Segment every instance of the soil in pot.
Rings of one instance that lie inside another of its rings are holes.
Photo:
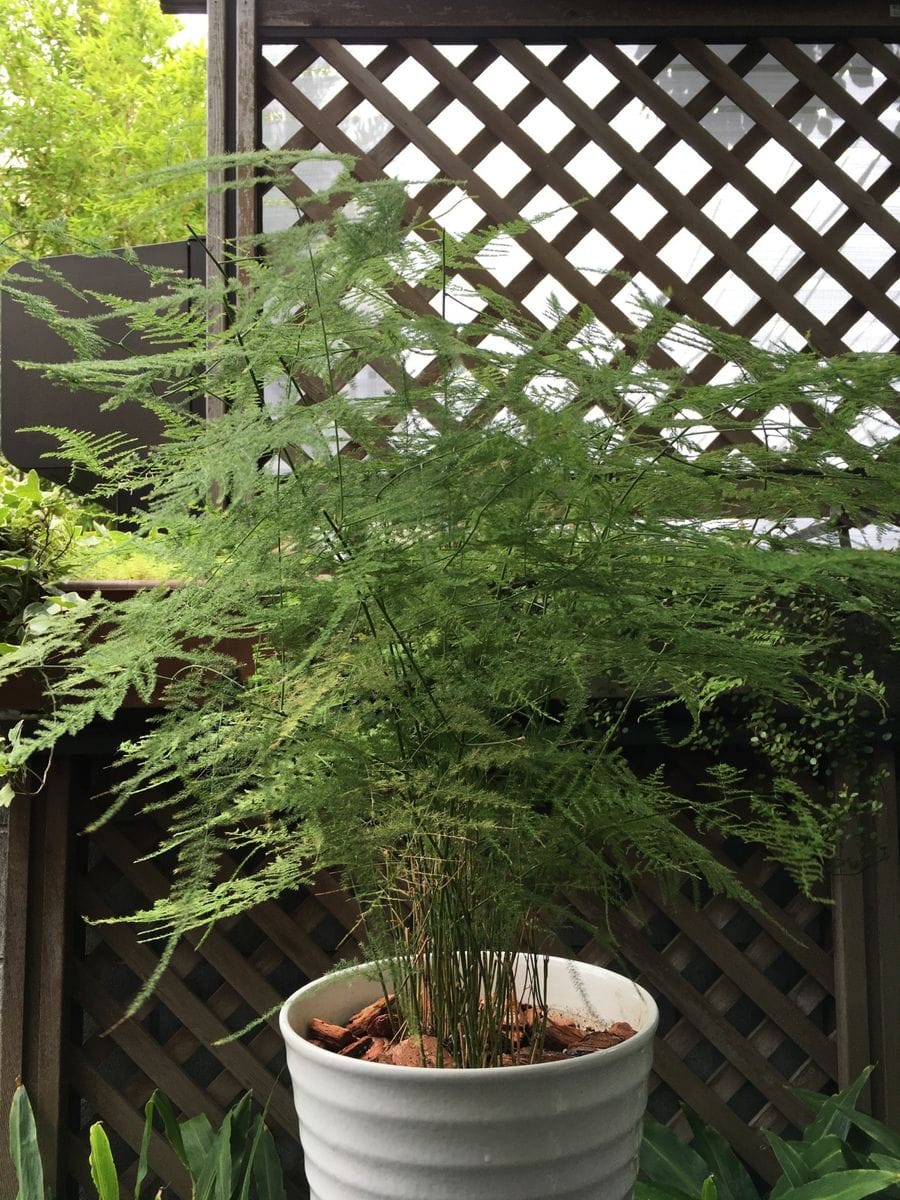
[[[344,1024],[336,1024],[317,1018],[310,1019],[306,1036],[311,1043],[345,1057],[400,1066],[437,1067],[438,1049],[437,1039],[428,1033],[416,1038],[401,1035],[401,1025],[391,995],[377,1000],[354,1013]],[[539,1022],[536,1028],[534,1010],[523,1003],[515,1020],[510,1022],[503,1033],[507,1048],[500,1065],[507,1066],[531,1064],[576,1058],[616,1046],[634,1036],[637,1032],[628,1022],[618,1021],[599,1028],[585,1028],[560,1013],[549,1013],[541,1033]],[[452,1068],[452,1060],[446,1052],[441,1065]]]

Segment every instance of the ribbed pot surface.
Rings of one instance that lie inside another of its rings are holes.
[[[281,1019],[312,1200],[628,1200],[634,1184],[657,1010],[649,994],[630,980],[599,967],[551,957],[549,961],[548,991],[550,1006],[587,1025],[624,1020],[639,1031],[635,1037],[607,1050],[566,1061],[504,1068],[455,1070],[400,1067],[345,1058],[307,1043],[303,1034],[313,1016],[340,1023],[381,994],[379,984],[355,966],[303,987],[283,1005]]]

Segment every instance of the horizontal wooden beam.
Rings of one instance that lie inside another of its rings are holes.
[[[779,34],[826,42],[842,36],[897,37],[900,33],[900,5],[881,0],[858,0],[852,6],[832,0],[794,0],[789,5],[773,0],[751,0],[744,4],[724,4],[719,0],[694,0],[676,5],[669,0],[534,0],[432,0],[424,5],[421,0],[257,0],[258,25],[263,33],[284,41],[290,35],[363,39],[380,36],[465,37],[509,34],[571,36],[590,35],[653,40],[673,31],[714,40]],[[204,0],[160,0],[164,12],[190,13],[206,11]]]

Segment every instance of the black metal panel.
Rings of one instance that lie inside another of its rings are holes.
[[[0,449],[12,464],[24,470],[33,469],[52,482],[65,482],[82,492],[89,488],[92,480],[83,473],[71,478],[68,465],[48,457],[55,445],[50,436],[29,430],[38,425],[63,426],[100,434],[123,430],[144,446],[158,442],[161,428],[151,413],[136,404],[127,404],[112,411],[102,411],[103,397],[88,392],[71,390],[44,378],[38,370],[22,368],[21,361],[54,363],[72,358],[71,349],[14,299],[4,295],[0,301]],[[48,267],[79,290],[110,294],[135,300],[151,296],[151,280],[139,264],[115,253],[104,257],[71,255],[48,258],[36,264],[22,263],[11,269],[19,288],[32,288],[72,316],[95,314],[105,310],[98,299],[81,300],[41,270]],[[144,266],[197,274],[201,253],[189,241],[136,247],[137,261]],[[133,334],[127,335],[123,322],[112,321],[104,329],[112,340],[122,340],[110,353],[124,357],[141,351],[142,345]],[[115,507],[124,512],[133,504],[134,497],[120,496]],[[146,350],[158,352],[158,345]]]

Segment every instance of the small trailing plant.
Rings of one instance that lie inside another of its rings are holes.
[[[1,639],[7,642],[19,640],[29,607],[37,603],[47,582],[61,577],[79,542],[94,522],[87,512],[80,512],[62,488],[43,485],[35,471],[24,474],[5,467],[0,469],[0,611],[2,622]]]
[[[133,1191],[134,1200],[139,1200],[148,1178],[150,1147],[155,1125],[159,1123],[164,1137],[190,1179],[192,1200],[286,1200],[283,1174],[272,1134],[265,1125],[264,1114],[255,1110],[249,1093],[226,1112],[217,1131],[204,1114],[179,1121],[169,1100],[156,1089],[145,1105],[145,1121]],[[9,1121],[9,1149],[19,1184],[18,1200],[47,1200],[49,1193],[46,1188],[33,1111],[25,1088],[20,1085],[14,1094]],[[117,1167],[108,1137],[100,1121],[89,1128],[89,1166],[98,1200],[120,1200],[122,1194]],[[156,1194],[158,1199],[164,1194],[161,1188]]]
[[[858,1200],[877,1193],[887,1200],[900,1198],[900,1136],[875,1119],[855,1109],[858,1096],[871,1071],[871,1067],[845,1090],[830,1096],[795,1088],[795,1092],[815,1114],[799,1140],[787,1141],[768,1131],[765,1135],[784,1173],[767,1193],[769,1200]],[[642,1180],[636,1184],[635,1200],[762,1200],[749,1173],[720,1134],[705,1125],[692,1113],[687,1113],[694,1136],[690,1147],[652,1119],[646,1118],[641,1154]]]
[[[482,230],[456,241],[419,213],[399,183],[357,184],[343,168],[295,226],[261,239],[255,255],[220,264],[210,287],[172,275],[150,303],[112,303],[159,353],[105,360],[103,320],[55,323],[76,357],[51,369],[54,378],[150,406],[165,426],[164,441],[141,457],[125,439],[95,443],[76,431],[59,431],[62,452],[101,476],[108,491],[148,489],[145,529],[164,529],[183,584],[111,605],[96,597],[0,661],[0,677],[35,668],[47,674],[54,706],[6,751],[10,771],[119,707],[130,690],[153,697],[160,657],[185,663],[164,688],[164,709],[142,736],[122,746],[112,812],[154,794],[169,823],[161,850],[178,858],[171,893],[134,917],[161,943],[160,974],[181,935],[338,870],[356,899],[372,959],[393,964],[399,1004],[411,1034],[435,1033],[443,1061],[478,1067],[501,1060],[499,1024],[515,1002],[512,955],[525,946],[539,985],[541,941],[568,889],[594,892],[603,911],[622,902],[636,874],[742,896],[740,884],[684,826],[765,842],[807,892],[814,889],[850,815],[870,807],[863,754],[883,701],[883,679],[851,640],[886,641],[898,594],[894,556],[793,536],[792,514],[834,513],[833,533],[891,511],[896,458],[853,435],[896,395],[900,358],[857,354],[835,359],[753,345],[643,300],[628,338],[614,337],[586,307],[533,319],[486,281],[481,262],[527,226]],[[628,758],[628,737],[637,724],[710,754],[707,785],[689,799]],[[675,362],[699,349],[717,356],[723,369],[714,382],[696,381]],[[252,677],[237,678],[222,643],[240,637],[256,649]],[[199,388],[217,400],[223,416],[204,424],[188,405]],[[835,755],[857,767],[835,788],[827,773]],[[709,421],[724,438],[705,450],[691,432]],[[799,401],[816,416],[803,427],[779,415]],[[756,770],[739,770],[724,747],[756,754]],[[760,443],[744,438],[749,414],[767,435]]]
[[[45,623],[64,607],[72,607],[80,601],[76,594],[59,586],[64,580],[113,578],[128,580],[168,578],[177,571],[165,554],[164,539],[154,530],[140,536],[114,526],[110,516],[95,504],[82,502],[65,487],[44,482],[34,470],[23,473],[0,462],[0,648],[43,630]]]

